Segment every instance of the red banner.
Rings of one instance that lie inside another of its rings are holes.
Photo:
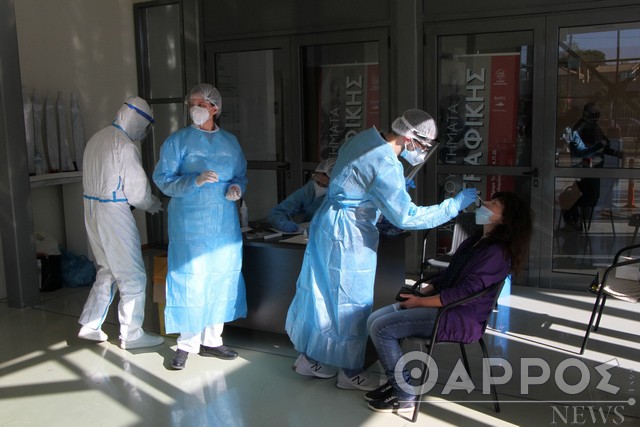
[[[489,127],[488,150],[488,165],[505,166],[514,166],[516,155],[517,129],[518,102],[519,96],[519,68],[520,54],[512,55],[498,55],[491,58]],[[488,175],[486,193],[487,197],[498,191],[514,191],[514,181],[512,176],[504,177],[500,175]]]

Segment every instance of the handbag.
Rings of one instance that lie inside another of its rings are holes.
[[[420,292],[421,286],[423,284],[427,284],[419,281],[414,284],[415,285],[409,286],[403,285],[398,292],[395,299],[399,302],[407,301],[407,297],[401,296],[401,294],[411,294],[417,296],[423,297],[428,296]]]
[[[566,210],[571,209],[576,202],[582,195],[582,193],[579,188],[576,182],[564,189],[564,191],[559,194],[558,199],[559,204],[561,209]]]

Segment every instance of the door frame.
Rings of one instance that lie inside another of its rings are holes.
[[[544,151],[551,153],[555,150],[557,114],[557,80],[559,32],[560,28],[604,25],[631,22],[640,22],[640,6],[625,6],[623,7],[556,13],[546,18],[546,30],[545,39],[548,47],[545,63],[545,96],[547,100],[544,110]],[[542,243],[540,265],[542,275],[540,279],[541,286],[579,290],[585,290],[591,280],[589,276],[566,273],[554,272],[552,268],[553,244],[553,237],[554,182],[556,177],[581,177],[590,176],[602,178],[625,179],[638,179],[638,169],[606,168],[591,169],[575,168],[556,168],[554,159],[546,159],[550,162],[545,170],[544,211],[547,226]]]
[[[549,162],[553,163],[553,158],[536,148],[545,146],[544,140],[546,133],[544,118],[545,94],[544,88],[545,54],[545,21],[543,17],[511,17],[505,18],[474,20],[465,20],[424,24],[424,54],[423,58],[425,75],[424,82],[424,99],[426,111],[437,111],[438,105],[438,60],[437,62],[438,37],[454,35],[529,31],[533,32],[533,80],[531,166],[502,167],[482,166],[474,167],[473,174],[498,174],[508,176],[530,175],[533,170],[538,169],[538,176],[531,179],[531,207],[534,217],[534,230],[529,250],[529,265],[527,275],[519,281],[530,286],[545,286],[541,281],[542,274],[540,261],[543,247],[541,228],[553,222],[553,212],[548,212],[543,203],[546,185],[551,173],[548,166]],[[439,174],[446,173],[458,174],[469,173],[469,166],[459,165],[437,165],[424,171],[426,182],[436,183]],[[426,185],[426,199],[431,203],[438,203],[437,185]],[[429,239],[427,246],[428,253],[435,256],[436,246],[435,239]]]

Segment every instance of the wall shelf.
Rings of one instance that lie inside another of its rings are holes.
[[[81,182],[82,180],[82,171],[74,171],[70,172],[63,172],[47,174],[35,175],[29,177],[32,188],[57,185],[61,185],[70,183]]]

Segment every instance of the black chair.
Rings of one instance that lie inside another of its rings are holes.
[[[580,350],[580,354],[584,353],[591,331],[592,325],[594,332],[598,330],[604,307],[608,296],[635,303],[640,301],[640,284],[638,280],[638,269],[633,265],[640,264],[640,259],[631,259],[622,255],[628,252],[630,256],[633,249],[640,248],[640,244],[623,247],[617,252],[611,265],[605,269],[599,269],[590,287],[590,291],[597,294],[592,312]],[[598,316],[594,326],[593,325],[597,312]]]
[[[506,280],[502,280],[478,292],[439,309],[436,318],[431,336],[431,338],[417,337],[407,337],[404,341],[420,345],[421,351],[424,347],[431,361],[436,344],[447,343],[455,343],[459,344],[465,368],[470,379],[471,375],[467,355],[464,345],[469,344],[476,341],[462,342],[442,341],[436,340],[443,315],[452,309],[464,304],[473,304],[473,301],[483,297],[489,295],[493,298],[493,302],[492,307],[496,307],[497,302]],[[478,341],[482,349],[484,361],[489,358],[486,345],[482,337],[487,327],[491,312],[489,312],[484,320],[482,328],[482,334]],[[491,388],[495,412],[500,412],[500,410],[497,393],[495,386],[492,381]],[[420,404],[420,397],[416,402],[412,422],[416,422],[418,416]],[[420,384],[424,384],[427,378],[429,368],[426,365],[422,373]]]

